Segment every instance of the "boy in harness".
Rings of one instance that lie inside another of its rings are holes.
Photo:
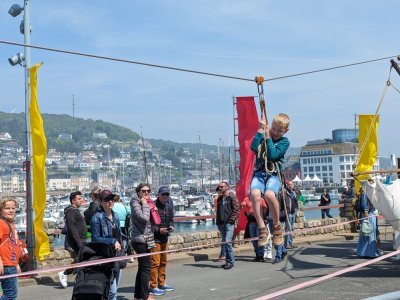
[[[261,211],[261,199],[264,198],[270,210],[273,222],[273,235],[272,240],[274,245],[281,245],[283,242],[283,235],[279,219],[280,209],[277,197],[282,185],[278,172],[277,164],[283,161],[284,155],[289,147],[290,143],[288,139],[282,136],[289,130],[290,119],[286,114],[281,113],[274,117],[271,127],[268,126],[265,117],[261,117],[259,124],[259,128],[250,146],[251,150],[256,154],[253,176],[250,187],[250,195],[252,202],[254,213],[258,226],[260,234],[258,244],[260,246],[266,245],[268,240],[268,235],[265,223]]]

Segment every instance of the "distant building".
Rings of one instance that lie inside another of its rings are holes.
[[[68,140],[72,140],[72,134],[64,133],[60,133],[58,137],[58,139]]]
[[[358,144],[355,142],[351,142],[347,140],[357,140],[354,130],[339,129],[332,131],[333,139],[329,139],[310,141],[301,149],[300,159],[301,179],[303,179],[308,175],[311,179],[316,176],[323,181],[324,185],[346,185],[348,181],[353,178],[348,174],[353,171],[353,167],[356,161],[356,157]],[[379,170],[379,156],[377,158],[373,168],[375,170]]]
[[[0,140],[7,141],[11,140],[12,138],[12,136],[7,132],[0,132]]]
[[[107,138],[107,134],[105,133],[94,133],[92,134],[93,138],[101,139],[105,139]]]

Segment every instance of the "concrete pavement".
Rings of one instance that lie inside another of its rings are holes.
[[[171,254],[167,272],[167,278],[168,284],[175,286],[177,290],[156,299],[254,299],[272,292],[304,282],[365,261],[356,257],[355,252],[357,237],[353,234],[338,236],[326,236],[325,241],[305,239],[303,241],[297,240],[300,247],[289,251],[289,256],[285,261],[275,265],[270,262],[260,263],[252,262],[254,255],[249,244],[235,248],[236,258],[235,268],[226,271],[220,267],[222,263],[212,260],[218,257],[219,248],[205,249],[189,253],[183,253]],[[385,293],[397,291],[400,281],[398,277],[400,262],[391,258],[328,281],[278,298],[279,299],[361,299]],[[66,289],[61,288],[57,280],[53,281],[54,276],[41,280],[47,284],[36,284],[19,288],[20,299],[28,299],[43,298],[47,300],[56,299],[71,299],[72,289],[72,276],[70,281],[71,286]],[[133,285],[136,272],[136,263],[132,263],[124,270],[118,294],[118,299],[133,299]],[[384,236],[384,231],[381,227],[382,237],[382,249],[389,252],[392,246],[391,233]]]

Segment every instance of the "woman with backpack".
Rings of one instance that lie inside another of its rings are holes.
[[[11,198],[8,198],[0,200],[0,275],[7,275],[21,273],[21,270],[19,264],[19,259],[22,253],[21,250],[17,232],[15,228],[14,221],[17,204],[15,199]],[[0,280],[3,293],[2,299],[17,299],[18,281],[17,276]]]
[[[158,215],[154,203],[150,198],[151,190],[150,185],[146,183],[140,183],[136,188],[137,197],[133,197],[130,202],[131,210],[131,239],[134,250],[137,254],[150,253],[150,249],[156,247],[154,237],[153,228],[152,224],[156,223],[155,217]],[[135,300],[142,299],[144,300],[149,299],[154,299],[152,295],[149,292],[149,287],[151,267],[151,257],[149,256],[138,257],[138,270],[136,275],[134,297]]]

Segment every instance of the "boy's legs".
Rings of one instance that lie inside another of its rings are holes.
[[[265,199],[267,202],[273,222],[273,245],[281,245],[283,242],[283,236],[281,227],[279,219],[279,203],[276,197],[281,187],[281,183],[278,177],[272,175],[268,177],[266,185],[266,191],[264,195]]]
[[[254,212],[255,219],[256,219],[259,230],[260,236],[258,243],[259,246],[264,246],[267,242],[267,238],[268,236],[263,216],[262,215],[261,205],[261,201],[264,201],[260,195],[265,191],[265,185],[266,173],[256,173],[253,178],[250,187],[250,196]]]

